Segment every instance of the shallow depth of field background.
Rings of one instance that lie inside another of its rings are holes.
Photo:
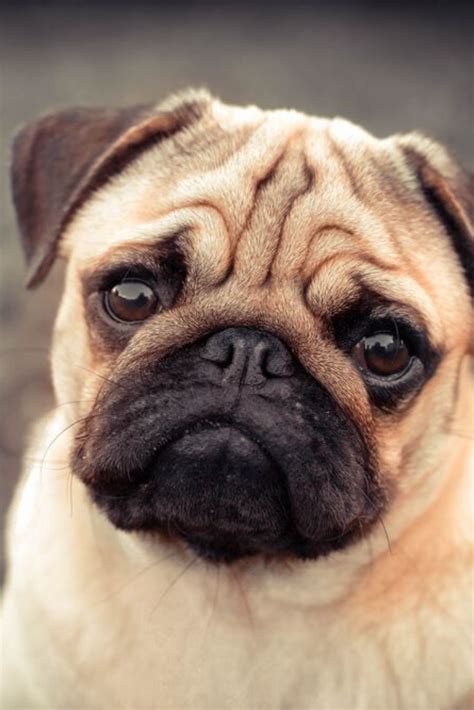
[[[339,114],[361,124],[379,136],[417,128],[447,143],[467,167],[474,165],[472,44],[473,12],[462,2],[374,2],[331,0],[310,3],[216,2],[211,4],[143,2],[18,2],[0,4],[0,120],[1,138],[0,219],[1,233],[0,292],[0,527],[20,468],[21,453],[30,424],[53,402],[49,382],[47,348],[61,287],[61,268],[56,268],[46,283],[33,293],[23,290],[24,270],[9,194],[8,176],[9,144],[16,127],[48,109],[72,105],[105,104],[119,105],[156,100],[189,85],[205,85],[224,100],[236,103],[256,103],[265,108],[292,107],[311,113],[330,116]],[[0,577],[3,568],[0,552]]]

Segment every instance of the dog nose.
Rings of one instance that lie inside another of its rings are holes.
[[[200,353],[202,358],[219,366],[223,372],[222,382],[252,385],[263,384],[267,379],[289,377],[294,373],[294,360],[292,354],[280,339],[264,331],[242,327],[226,329],[211,335],[204,344]]]

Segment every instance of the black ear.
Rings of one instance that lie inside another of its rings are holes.
[[[55,259],[59,237],[72,216],[92,192],[100,187],[140,152],[163,138],[170,136],[199,118],[210,98],[205,92],[191,91],[168,101],[162,106],[136,106],[120,109],[92,108],[74,108],[51,113],[24,127],[14,139],[12,166],[12,187],[22,243],[28,266],[27,286],[32,288],[43,280]]]
[[[460,166],[442,145],[435,142],[418,133],[414,133],[397,137],[397,142],[403,151],[408,162],[415,173],[421,190],[430,207],[443,224],[464,270],[471,294],[474,299],[474,175]]]

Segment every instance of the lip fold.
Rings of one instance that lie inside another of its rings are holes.
[[[235,420],[228,416],[214,416],[216,417],[194,418],[184,424],[180,424],[170,431],[160,448],[156,453],[158,455],[168,447],[187,436],[198,435],[205,432],[218,432],[223,431],[234,432],[250,442],[260,449],[265,456],[279,470],[279,466],[275,458],[269,449],[258,435],[250,428]]]

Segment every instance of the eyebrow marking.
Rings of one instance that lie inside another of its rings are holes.
[[[123,269],[130,272],[135,267],[157,272],[161,268],[180,265],[184,260],[185,254],[182,248],[181,240],[186,229],[164,236],[159,242],[153,242],[133,241],[110,249],[82,270],[81,277],[85,284],[89,283],[93,285],[118,269]]]

